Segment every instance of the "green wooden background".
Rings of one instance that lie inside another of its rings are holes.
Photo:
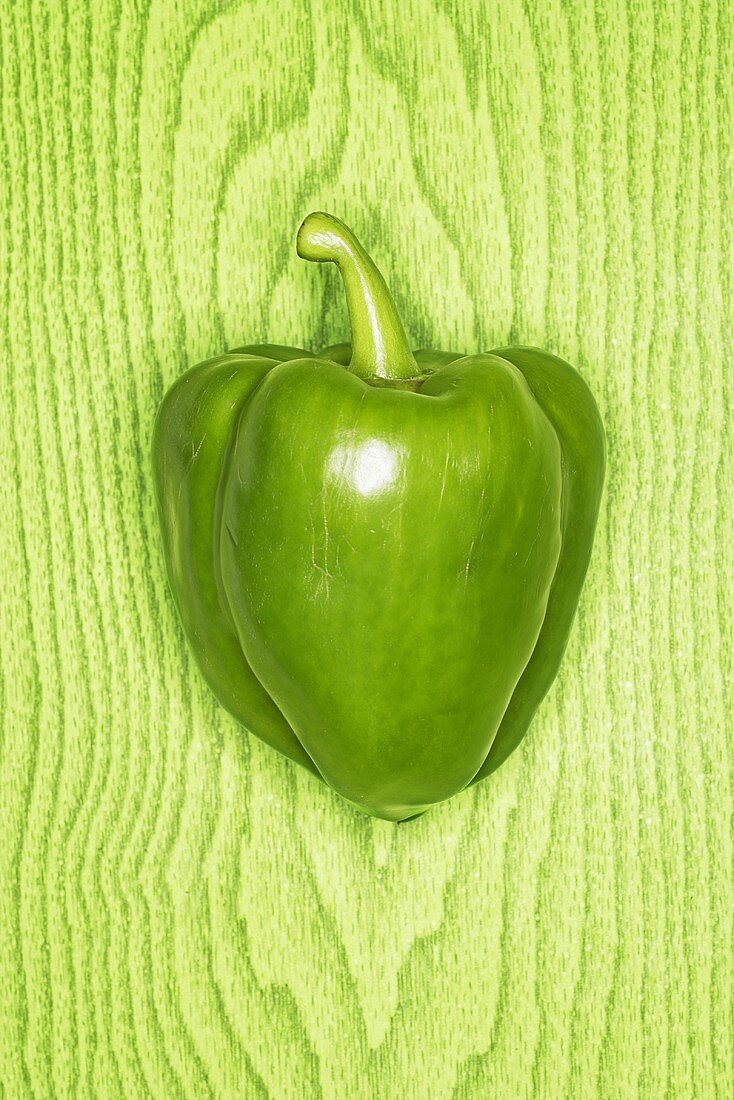
[[[1,5],[0,376],[0,651],[0,1096],[31,1097],[457,1098],[731,1097],[734,1077],[732,634],[734,626],[734,483],[731,402],[734,240],[734,13],[728,2],[569,0],[433,3],[428,0],[234,0],[230,3],[17,0]],[[294,230],[310,208],[330,209],[353,224],[390,280],[414,343],[473,351],[512,341],[545,346],[577,364],[597,395],[609,432],[609,474],[595,554],[563,671],[523,746],[495,777],[406,826],[368,820],[235,726],[210,697],[187,656],[164,579],[147,458],[153,414],[165,387],[188,365],[245,340],[321,345],[344,337],[347,321],[336,273],[295,258]]]

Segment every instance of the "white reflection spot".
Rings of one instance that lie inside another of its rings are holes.
[[[333,449],[329,459],[329,468],[332,473],[349,481],[362,496],[370,496],[381,492],[390,487],[396,479],[398,471],[398,453],[382,440],[372,438],[357,448],[340,445]]]

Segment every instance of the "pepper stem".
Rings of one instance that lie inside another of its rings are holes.
[[[298,231],[296,249],[300,258],[320,262],[330,261],[337,264],[344,284],[352,333],[352,355],[348,369],[365,380],[376,376],[383,379],[404,379],[416,377],[420,371],[409,347],[401,321],[384,279],[372,260],[349,228],[336,217],[322,212],[313,212],[306,217]]]

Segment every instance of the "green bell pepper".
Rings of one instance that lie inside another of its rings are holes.
[[[411,351],[383,277],[346,225],[325,213],[311,213],[299,228],[296,251],[307,260],[336,262],[344,282],[353,341],[315,353],[268,344],[239,348],[188,369],[167,392],[156,416],[152,447],[155,487],[170,585],[189,645],[208,684],[225,708],[248,730],[319,777],[364,813],[396,821],[415,816],[494,771],[519,743],[559,667],[589,561],[604,477],[606,437],[591,391],[570,364],[535,348],[507,347],[469,357],[438,351]]]

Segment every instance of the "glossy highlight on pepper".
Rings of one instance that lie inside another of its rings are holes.
[[[411,349],[384,279],[349,228],[331,214],[311,213],[298,230],[297,251],[304,259],[337,263],[345,287],[352,339],[316,353],[274,345],[244,346],[193,367],[172,384],[158,411],[153,436],[154,480],[169,582],[189,645],[206,680],[222,704],[245,728],[313,773],[363,812],[394,821],[413,817],[493,772],[518,745],[559,668],[590,557],[605,469],[605,439],[599,412],[587,385],[568,363],[536,348],[509,347],[475,355]]]

